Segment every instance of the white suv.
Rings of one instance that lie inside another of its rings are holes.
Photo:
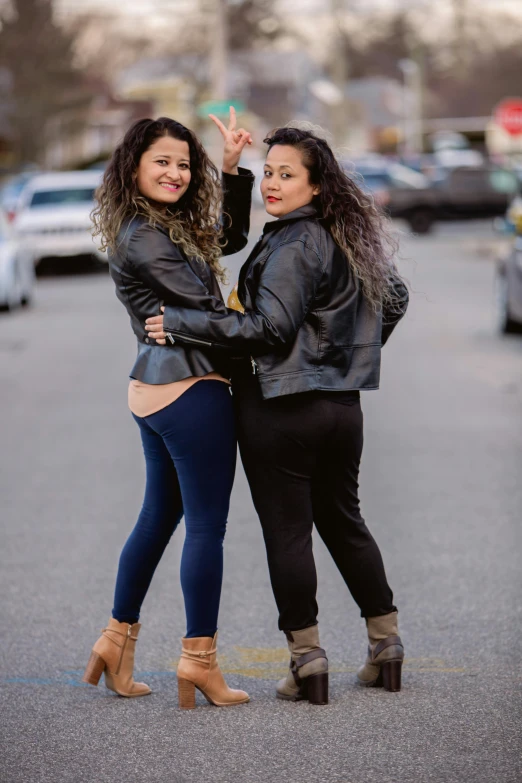
[[[89,214],[95,206],[94,193],[101,181],[102,172],[94,171],[71,171],[67,172],[41,174],[33,177],[22,191],[17,207],[13,226],[27,252],[32,256],[35,266],[46,257],[68,257],[93,255],[102,260],[107,261],[106,254],[98,250],[96,241],[92,238],[92,225]]]

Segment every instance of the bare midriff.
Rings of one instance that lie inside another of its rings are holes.
[[[202,377],[192,376],[180,381],[166,384],[148,384],[131,378],[128,390],[128,404],[132,413],[139,418],[149,416],[161,410],[174,402],[193,385],[199,381],[212,380],[220,381],[230,385],[228,380],[216,373],[210,373]]]

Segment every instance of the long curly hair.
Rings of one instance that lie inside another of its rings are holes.
[[[375,205],[373,198],[362,190],[353,178],[344,171],[326,140],[312,131],[293,127],[282,127],[272,131],[264,141],[270,149],[275,145],[289,145],[300,151],[303,164],[308,171],[310,184],[320,186],[320,192],[311,202],[317,209],[321,221],[345,255],[353,273],[359,281],[366,300],[375,312],[385,309],[389,312],[398,310],[397,282],[404,282],[399,274],[394,259],[397,249],[397,243],[387,225],[387,220]]]
[[[167,230],[172,241],[180,246],[185,254],[207,263],[221,281],[225,281],[225,271],[220,264],[223,243],[223,231],[220,225],[220,208],[222,197],[221,181],[218,171],[193,132],[178,122],[164,116],[156,120],[144,119],[135,122],[126,133],[122,141],[115,149],[96,194],[97,205],[91,215],[94,225],[94,236],[101,236],[100,248],[116,252],[118,236],[125,221],[137,215],[144,215],[151,225],[159,225]],[[156,141],[165,135],[187,143],[189,147],[191,179],[188,189],[178,202],[165,208],[158,205],[143,196],[138,190],[136,173],[142,155]]]

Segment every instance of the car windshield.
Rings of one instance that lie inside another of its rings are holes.
[[[83,187],[81,188],[54,189],[34,191],[30,203],[30,208],[35,207],[53,205],[64,205],[91,202],[94,200],[95,187]]]
[[[389,189],[389,180],[385,174],[374,174],[361,172],[362,180],[360,178],[357,183],[364,189],[372,192]]]
[[[355,170],[359,176],[359,180],[358,184],[362,185],[363,188],[373,191],[377,190],[388,189],[392,186],[405,188],[418,189],[428,188],[428,179],[422,174],[401,164],[392,162],[383,167],[370,165],[363,163],[355,166]],[[360,181],[362,175],[363,182]]]
[[[392,163],[389,168],[389,173],[398,186],[403,186],[419,189],[425,188],[429,185],[424,175],[406,166],[396,163]]]
[[[5,203],[16,200],[27,183],[31,176],[23,175],[11,180],[4,186],[0,194],[0,200]]]

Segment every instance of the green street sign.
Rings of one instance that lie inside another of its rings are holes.
[[[241,113],[246,110],[246,106],[242,101],[236,100],[224,101],[226,100],[216,101],[209,100],[204,102],[197,107],[197,117],[207,117],[208,114],[213,114],[219,117],[228,117],[229,113],[229,107],[233,106],[237,113]]]

